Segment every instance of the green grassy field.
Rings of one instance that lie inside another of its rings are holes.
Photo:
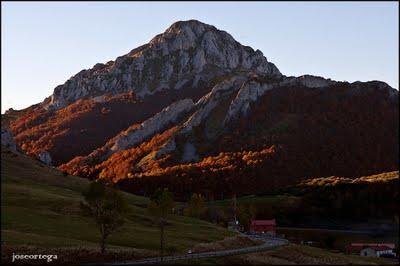
[[[25,245],[30,245],[38,247],[97,247],[99,234],[93,220],[81,215],[79,204],[82,199],[81,193],[88,185],[88,180],[63,174],[57,170],[46,166],[24,155],[16,155],[2,149],[2,163],[1,176],[2,188],[1,199],[2,207],[1,211],[2,239],[3,243],[10,246]],[[124,195],[131,205],[127,221],[120,231],[111,236],[108,241],[108,247],[116,249],[121,248],[132,248],[157,251],[159,246],[159,229],[152,224],[151,218],[143,206],[149,202],[147,198],[124,193]],[[166,228],[166,247],[177,252],[183,252],[199,243],[219,240],[233,234],[222,228],[206,222],[191,218],[173,215],[170,220],[170,224]]]
[[[158,254],[159,242],[159,229],[152,224],[151,218],[144,207],[149,199],[131,194],[123,193],[130,204],[130,209],[127,221],[120,231],[111,236],[108,241],[108,257],[99,258],[98,251],[98,244],[99,234],[93,220],[81,215],[79,204],[82,199],[81,193],[89,184],[88,180],[72,176],[65,175],[56,169],[48,167],[24,155],[16,155],[2,149],[1,188],[2,205],[1,216],[3,250],[9,255],[16,251],[24,251],[29,254],[40,254],[47,251],[62,255],[58,262],[72,263],[66,258],[73,257],[78,258],[73,262],[80,262],[86,259],[93,261],[105,260],[110,261],[125,259],[133,259],[145,256],[154,256]],[[219,264],[325,264],[390,264],[394,261],[376,258],[365,258],[334,253],[321,249],[295,245],[260,253],[192,261],[183,261],[178,264],[212,265]],[[166,230],[166,245],[168,250],[173,253],[182,253],[202,243],[207,243],[220,240],[233,234],[223,228],[203,221],[187,217],[172,215]],[[297,197],[284,196],[244,197],[238,199],[239,204],[245,204],[249,203],[278,205],[282,202],[295,202]],[[231,200],[210,203],[222,206],[230,206]],[[2,262],[9,259],[3,252]]]

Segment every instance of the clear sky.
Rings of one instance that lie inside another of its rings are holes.
[[[179,20],[196,19],[228,32],[241,43],[262,51],[269,61],[273,62],[284,75],[313,74],[336,80],[357,81],[382,80],[398,90],[399,38],[398,17],[398,2],[350,2],[346,3],[324,2],[219,2],[75,2],[32,3],[24,2],[2,2],[2,29],[1,92],[2,114],[7,108],[21,109],[41,101],[52,93],[55,86],[62,84],[73,75],[83,69],[87,69],[99,62],[106,62],[126,53],[138,46],[147,42],[155,35],[162,32],[174,22]]]

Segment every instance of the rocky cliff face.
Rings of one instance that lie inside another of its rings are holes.
[[[20,113],[10,126],[16,142],[25,152],[74,175],[113,180],[128,190],[136,192],[153,190],[162,183],[178,193],[184,194],[186,190],[195,191],[222,191],[228,193],[257,193],[273,187],[291,183],[303,177],[336,175],[353,177],[398,169],[398,91],[379,81],[347,83],[309,75],[297,77],[285,76],[258,51],[237,42],[227,33],[201,22],[190,20],[175,23],[163,33],[155,37],[148,43],[106,64],[98,64],[88,70],[83,70],[55,89],[53,95],[40,104],[31,107]]]
[[[2,126],[1,131],[1,145],[5,147],[10,149],[11,151],[15,152],[17,151],[17,147],[13,137],[13,135],[10,129],[8,128],[3,128]]]
[[[50,166],[52,162],[51,156],[48,151],[43,151],[38,154],[38,159],[44,163]]]
[[[145,121],[138,127],[131,130],[129,129],[125,131],[118,135],[110,149],[112,152],[120,151],[138,144],[139,143],[143,142],[146,138],[150,137],[159,132],[163,129],[169,124],[176,122],[181,115],[191,110],[194,106],[193,101],[189,99],[185,99],[172,104],[151,118]]]
[[[219,76],[230,75],[234,72],[251,71],[271,76],[281,76],[279,70],[265,58],[261,51],[255,51],[251,48],[242,45],[233,39],[231,35],[212,26],[191,19],[191,21],[176,22],[162,34],[156,36],[147,44],[133,50],[127,54],[105,64],[97,64],[91,69],[81,71],[70,79],[66,83],[55,88],[54,92],[49,101],[45,102],[44,107],[59,109],[81,98],[92,98],[107,93],[116,94],[129,91],[133,91],[138,97],[142,98],[162,90],[179,90],[185,87],[195,87],[203,86]]]

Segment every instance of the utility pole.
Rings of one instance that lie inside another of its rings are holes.
[[[237,215],[236,217],[237,209],[237,203],[236,194],[234,194],[233,199],[233,207],[234,217],[235,225],[237,225]]]

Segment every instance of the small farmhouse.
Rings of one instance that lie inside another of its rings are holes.
[[[275,219],[271,219],[273,220],[252,220],[250,226],[250,232],[253,233],[264,233],[269,234],[272,236],[276,236],[276,224]]]
[[[395,244],[389,243],[380,243],[382,244],[374,243],[352,243],[351,245],[347,247],[347,252],[350,253],[355,254],[359,254],[360,256],[379,257],[380,257],[385,254],[396,255],[393,251],[394,247],[395,249]]]

